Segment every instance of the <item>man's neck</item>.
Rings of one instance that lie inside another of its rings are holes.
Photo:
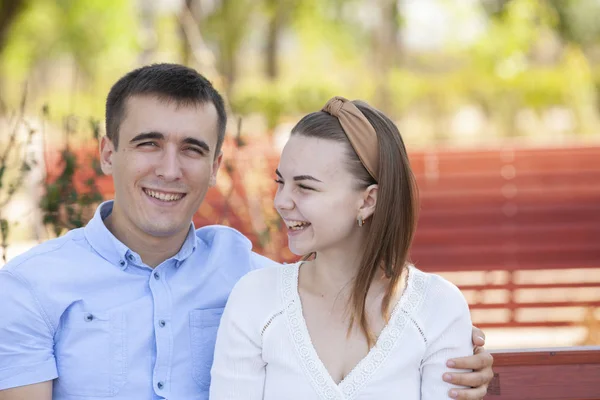
[[[150,235],[138,229],[131,224],[119,223],[126,217],[115,215],[115,208],[112,213],[104,219],[104,223],[108,230],[120,241],[130,249],[138,254],[144,263],[152,268],[154,268],[178,253],[185,241],[189,231],[185,230],[171,236],[159,237]]]

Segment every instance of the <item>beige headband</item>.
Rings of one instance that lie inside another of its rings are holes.
[[[377,135],[373,127],[361,111],[350,101],[337,95],[328,101],[322,110],[338,118],[343,129],[356,153],[367,170],[374,179],[378,182],[379,149]]]

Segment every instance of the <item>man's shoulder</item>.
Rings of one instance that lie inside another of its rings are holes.
[[[70,231],[66,234],[60,237],[48,240],[11,259],[1,270],[7,271],[21,275],[26,275],[30,273],[36,273],[41,267],[45,270],[51,269],[55,263],[64,264],[65,260],[76,256],[76,252],[77,242],[84,240],[83,228],[79,228]]]
[[[255,252],[252,252],[251,255],[252,265],[252,269],[254,270],[273,267],[280,267],[284,264],[282,264],[269,258],[259,254]]]
[[[196,237],[201,241],[214,253],[218,254],[219,258],[226,257],[232,257],[239,260],[241,259],[250,263],[248,270],[260,269],[264,267],[268,267],[281,266],[281,264],[257,253],[252,249],[253,245],[250,239],[237,230],[228,226],[218,225],[209,225],[196,230]]]
[[[196,237],[204,242],[210,247],[214,245],[236,245],[244,247],[249,250],[253,247],[251,241],[244,235],[236,229],[222,225],[210,225],[195,229]]]

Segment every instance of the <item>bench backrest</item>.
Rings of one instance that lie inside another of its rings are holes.
[[[593,324],[595,309],[600,307],[600,147],[530,148],[459,151],[431,151],[411,154],[411,161],[419,186],[421,207],[418,227],[411,255],[418,268],[444,275],[459,286],[469,301],[475,323],[482,327],[550,327]]]

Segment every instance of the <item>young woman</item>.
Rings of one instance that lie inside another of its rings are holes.
[[[436,400],[446,398],[452,386],[441,379],[448,358],[472,355],[470,313],[465,299],[456,287],[439,276],[422,272],[409,262],[408,255],[417,219],[417,193],[405,146],[395,124],[381,112],[363,102],[334,97],[321,111],[307,115],[295,127],[284,149],[276,172],[278,188],[274,205],[287,225],[290,250],[295,254],[305,256],[304,261],[282,267],[257,270],[242,278],[232,292],[221,321],[216,346],[210,394],[211,400],[232,399],[254,400],[361,399],[415,399]]]

